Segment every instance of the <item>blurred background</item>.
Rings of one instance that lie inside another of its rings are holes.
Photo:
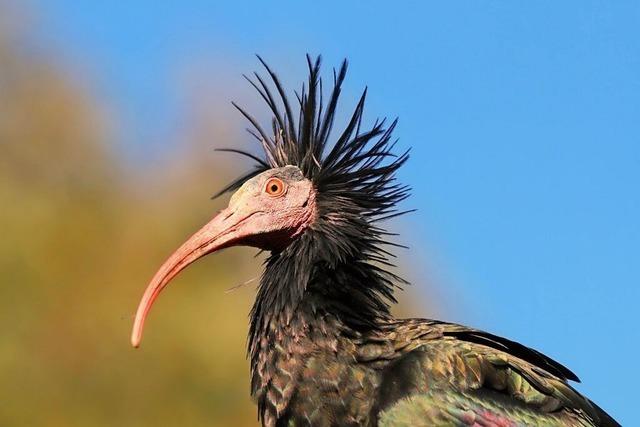
[[[242,129],[247,125],[229,104],[234,99],[266,120],[266,111],[241,75],[259,68],[253,53],[262,54],[292,89],[305,77],[304,53],[324,54],[325,72],[346,56],[352,62],[343,101],[343,118],[365,85],[369,87],[368,117],[400,116],[400,146],[413,147],[412,158],[400,177],[415,188],[405,207],[419,210],[389,225],[411,249],[400,253],[402,271],[414,283],[405,293],[398,314],[441,318],[479,327],[537,348],[572,368],[585,382],[577,386],[625,425],[631,425],[639,377],[636,361],[639,335],[636,316],[640,271],[640,5],[636,2],[405,2],[402,6],[379,2],[116,2],[0,0],[0,225],[0,426],[254,426],[257,414],[249,397],[248,365],[244,357],[248,314],[254,295],[255,282],[229,293],[224,290],[257,277],[261,267],[254,250],[234,249],[195,264],[158,301],[149,320],[144,345],[135,352],[128,343],[133,314],[146,283],[166,256],[227,201],[208,197],[248,166],[241,160],[212,150],[216,147],[242,147],[259,152]]]

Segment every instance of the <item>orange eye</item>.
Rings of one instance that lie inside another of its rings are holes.
[[[273,177],[266,181],[265,192],[272,197],[278,197],[284,194],[286,188],[284,183],[280,178]]]

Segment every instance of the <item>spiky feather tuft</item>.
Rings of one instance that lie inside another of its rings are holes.
[[[287,95],[278,77],[262,58],[258,56],[276,90],[277,96],[262,76],[254,72],[254,80],[245,76],[269,107],[273,115],[270,132],[266,131],[253,116],[237,104],[232,103],[253,126],[248,132],[258,140],[264,151],[264,159],[242,150],[232,149],[218,150],[238,153],[256,161],[255,168],[239,178],[221,190],[215,197],[238,188],[248,179],[268,169],[290,165],[298,166],[305,176],[313,182],[320,193],[349,199],[361,209],[361,214],[371,221],[379,220],[398,213],[395,209],[397,203],[408,197],[409,187],[395,183],[395,173],[408,159],[409,150],[399,155],[393,153],[395,142],[391,138],[398,119],[387,125],[386,119],[378,120],[368,129],[363,131],[361,127],[367,90],[364,90],[346,127],[332,145],[332,131],[342,86],[347,70],[347,60],[343,61],[339,69],[333,71],[333,86],[325,106],[323,99],[323,83],[320,77],[321,57],[314,59],[307,55],[309,73],[308,82],[296,96],[299,109],[295,117]]]

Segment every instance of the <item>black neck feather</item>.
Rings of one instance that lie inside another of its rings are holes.
[[[390,303],[395,302],[393,290],[406,281],[386,269],[393,266],[387,260],[388,252],[382,248],[386,243],[383,238],[384,231],[357,217],[347,219],[344,211],[338,214],[326,209],[319,200],[319,216],[309,230],[282,251],[273,253],[268,257],[252,311],[249,338],[249,352],[253,368],[262,349],[260,343],[274,329],[285,328],[294,320],[304,316],[303,323],[312,323],[328,314],[336,319],[344,331],[363,332],[378,328],[381,320],[390,319]],[[312,313],[307,312],[312,304]]]

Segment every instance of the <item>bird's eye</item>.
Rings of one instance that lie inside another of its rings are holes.
[[[276,197],[283,195],[285,191],[285,183],[280,179],[275,177],[272,177],[266,182],[265,191],[269,196]]]

